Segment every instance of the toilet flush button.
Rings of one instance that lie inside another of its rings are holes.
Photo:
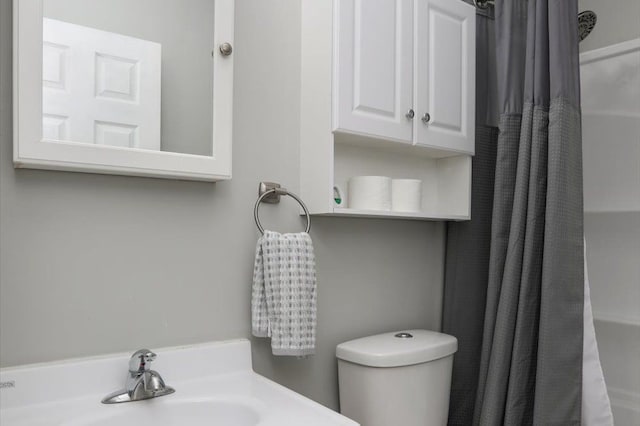
[[[399,338],[414,338],[412,337],[414,336],[409,333],[403,332],[401,332],[396,334],[395,333],[394,337]]]

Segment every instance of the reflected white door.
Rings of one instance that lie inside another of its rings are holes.
[[[161,44],[51,19],[43,19],[43,138],[49,140],[69,141],[122,147],[161,150]]]
[[[416,121],[416,144],[438,148],[441,147],[466,153],[474,154],[475,140],[475,12],[475,8],[462,1],[440,0],[424,0],[417,2],[417,24]]]
[[[412,121],[404,115],[413,107],[413,1],[401,0],[341,0],[336,3],[338,10],[336,26],[334,96],[334,130],[394,140],[408,143],[412,142]]]

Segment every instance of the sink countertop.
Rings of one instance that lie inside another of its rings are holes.
[[[140,419],[159,426],[179,424],[188,416],[196,424],[215,416],[216,424],[275,426],[309,426],[334,425],[357,426],[355,422],[252,371],[250,344],[246,339],[159,350],[155,352],[159,355],[152,368],[160,373],[168,385],[177,389],[175,394],[142,401],[105,405],[100,402],[105,395],[122,387],[125,381],[130,353],[117,355],[1,369],[0,380],[4,384],[0,391],[0,424],[7,426],[67,425],[72,426],[114,424],[126,426],[128,418],[132,425],[140,425]]]

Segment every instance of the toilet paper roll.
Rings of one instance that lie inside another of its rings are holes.
[[[382,176],[357,176],[349,179],[348,188],[348,202],[349,208],[363,210],[390,210],[391,206],[391,178]]]
[[[392,179],[392,193],[391,197],[392,201],[392,210],[400,212],[421,212],[422,181],[417,179]]]

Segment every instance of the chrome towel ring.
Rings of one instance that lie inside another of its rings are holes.
[[[254,220],[260,232],[264,235],[264,229],[261,224],[259,218],[259,207],[262,202],[273,204],[280,202],[280,195],[288,195],[297,201],[304,211],[307,220],[306,233],[310,232],[310,227],[311,221],[308,209],[303,201],[296,195],[281,187],[280,184],[268,182],[261,182],[259,186],[259,196],[254,207]]]

